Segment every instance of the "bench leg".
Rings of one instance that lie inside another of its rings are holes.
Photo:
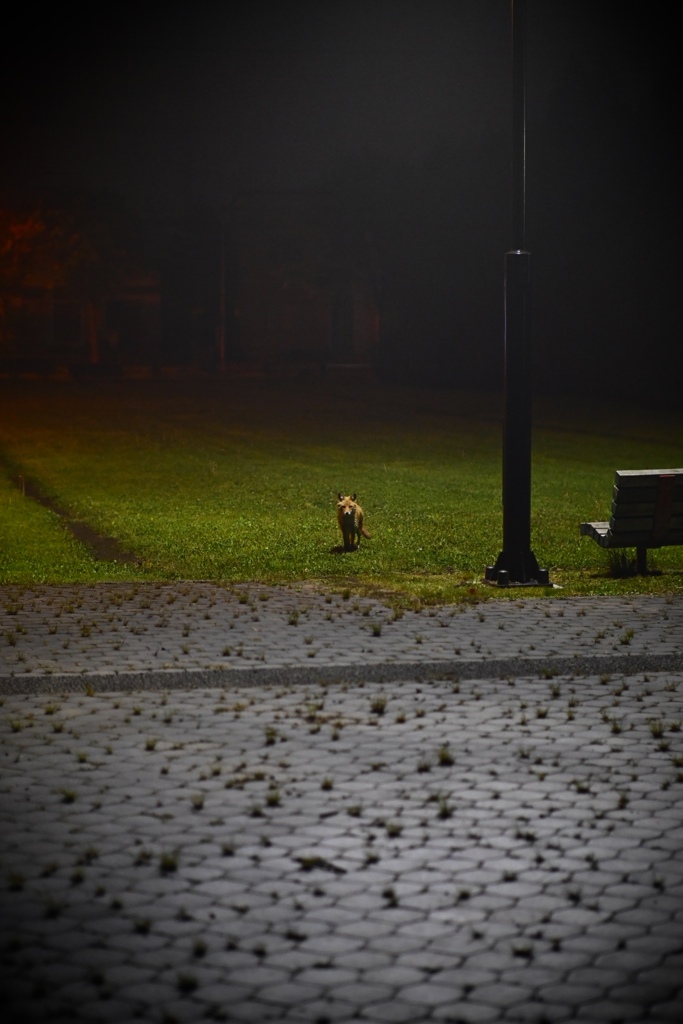
[[[644,546],[639,546],[636,548],[637,572],[641,575],[647,575],[647,548]]]

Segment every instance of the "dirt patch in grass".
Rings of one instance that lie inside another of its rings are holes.
[[[122,548],[117,539],[99,533],[87,523],[80,520],[73,519],[70,514],[51,498],[44,493],[38,482],[13,469],[9,473],[12,481],[26,498],[33,500],[58,515],[75,539],[85,546],[96,560],[132,564],[140,564],[140,559],[134,554]]]

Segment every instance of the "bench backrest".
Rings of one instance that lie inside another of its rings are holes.
[[[620,535],[625,543],[642,544],[653,547],[683,543],[683,469],[662,470],[616,471],[610,525],[610,533]]]

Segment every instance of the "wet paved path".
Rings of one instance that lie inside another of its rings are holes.
[[[289,590],[233,588],[197,586],[0,589],[0,829],[0,943],[4,1020],[28,1022],[230,1021],[375,1022],[679,1021],[683,1010],[683,601],[679,598],[524,600],[396,615],[375,602]]]

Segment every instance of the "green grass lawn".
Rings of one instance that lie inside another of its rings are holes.
[[[0,582],[24,583],[138,579],[297,582],[389,592],[425,602],[467,598],[501,548],[501,403],[498,397],[344,381],[238,380],[192,381],[0,382],[0,450],[9,464],[32,479],[73,516],[117,540],[140,559],[139,566],[98,561],[69,534],[59,516],[34,502],[0,473]],[[610,576],[609,555],[578,531],[581,520],[608,518],[614,469],[668,467],[683,464],[683,417],[673,413],[566,401],[538,403],[534,418],[532,546],[539,561],[563,589],[554,594],[671,592],[683,589],[683,549],[673,547],[649,554],[657,575],[619,579]],[[357,492],[371,536],[356,553],[341,554],[335,509],[337,491]],[[481,586],[477,596],[505,596],[503,591]],[[540,592],[514,590],[513,597]]]

